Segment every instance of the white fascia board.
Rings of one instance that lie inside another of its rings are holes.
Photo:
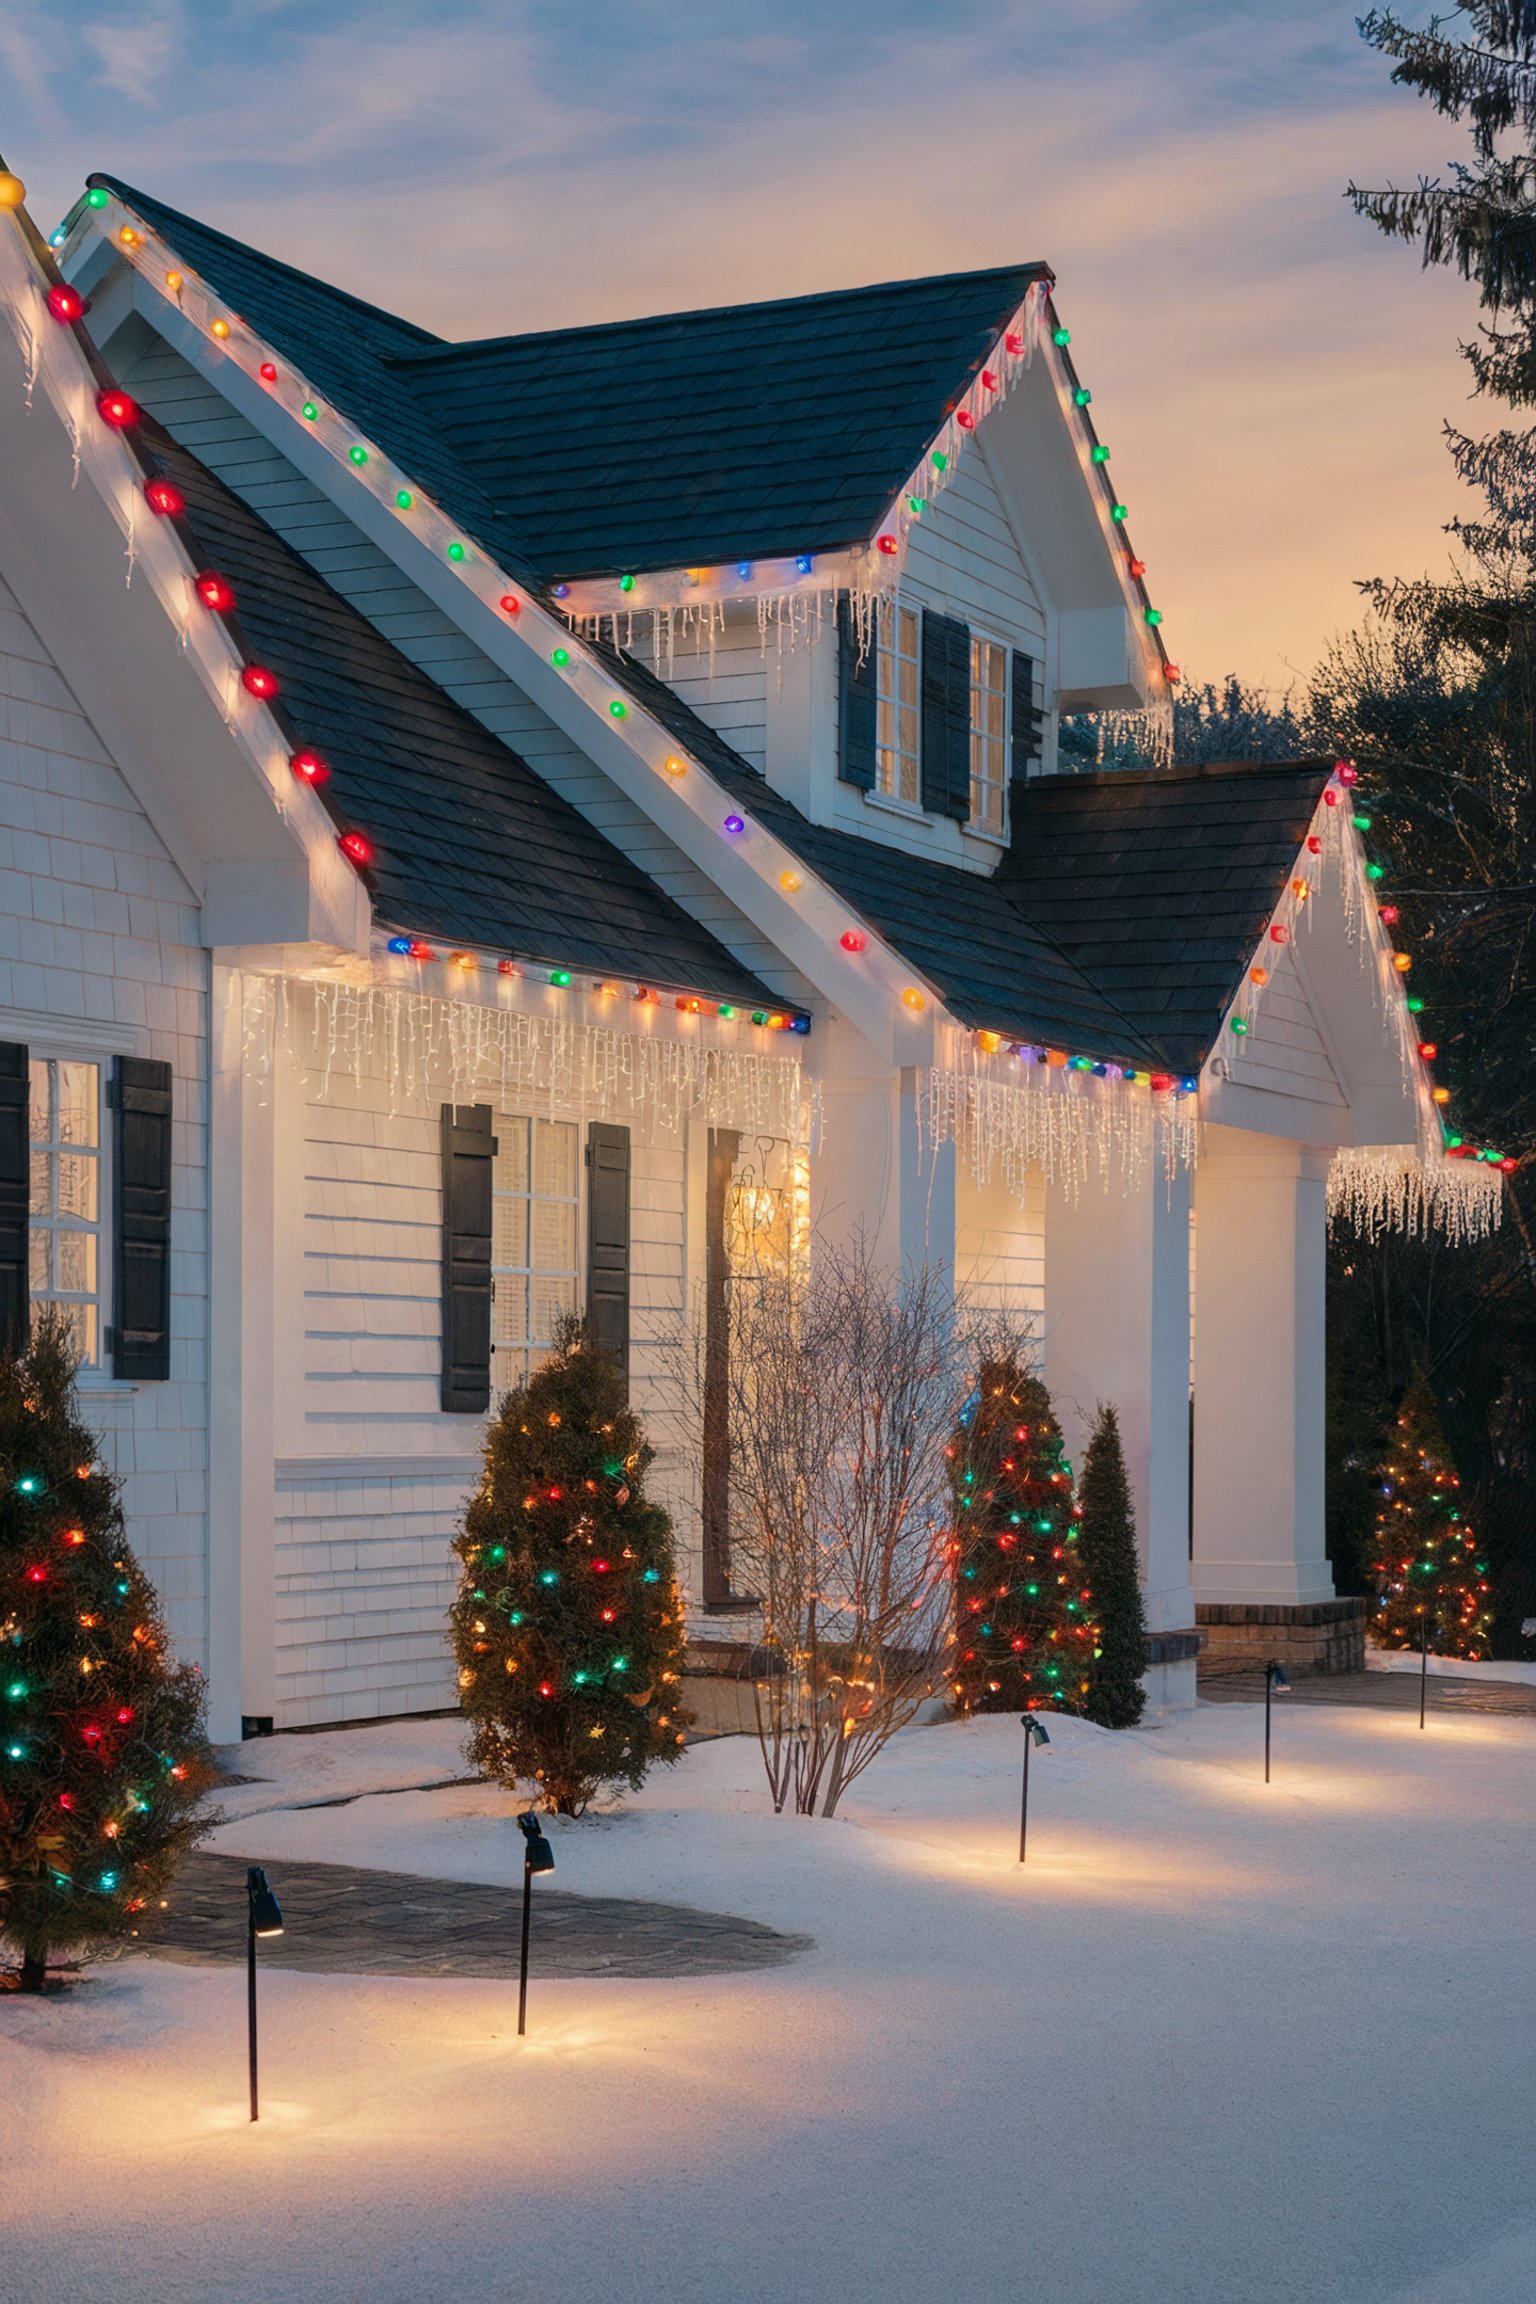
[[[171,525],[152,514],[142,495],[142,474],[129,446],[97,414],[95,382],[68,329],[55,322],[17,224],[0,217],[0,298],[13,325],[0,333],[0,467],[7,475],[0,510],[0,565],[66,682],[202,907],[204,942],[218,941],[235,880],[242,926],[266,919],[273,935],[356,948],[367,932],[367,893],[336,848],[334,827],[312,794],[294,784],[282,735],[266,708],[240,685],[241,662],[221,624],[194,608],[193,569]]]
[[[371,443],[365,467],[350,463],[346,446],[366,439],[203,284],[191,266],[136,219],[142,240],[129,254],[110,249],[137,272],[136,303],[159,334],[321,491],[666,834],[760,933],[872,1042],[904,1064],[927,1063],[934,1029],[945,1020],[939,995],[801,856],[764,828],[646,708],[620,689],[563,617],[545,609],[458,528],[414,480]],[[275,363],[297,405],[293,411],[257,374],[263,359]],[[233,332],[222,344],[207,332],[203,317],[228,314]],[[120,211],[115,203],[93,214],[93,230],[106,235]],[[850,955],[839,940],[852,927],[865,937],[865,949]],[[296,411],[307,398],[321,408],[321,421],[309,425]],[[395,509],[394,492],[408,486],[415,500],[408,514]],[[184,278],[179,296],[163,288],[164,271],[173,268]],[[741,835],[725,836],[723,822],[732,813],[745,816]],[[514,617],[503,613],[498,602],[510,593],[522,603]],[[448,562],[448,541],[465,541],[464,560]],[[923,997],[921,1011],[904,1003],[909,989]],[[685,762],[681,777],[666,771],[669,758]],[[564,668],[551,661],[557,647],[570,657]],[[783,875],[797,875],[799,888],[785,890]]]
[[[1335,804],[1320,799],[1286,887],[1222,1020],[1221,1036],[1201,1069],[1201,1118],[1224,1126],[1318,1142],[1319,1106],[1243,1080],[1242,1056],[1266,989],[1252,983],[1250,970],[1270,967],[1278,950],[1273,931],[1280,928],[1348,1114],[1331,1144],[1437,1146],[1442,1130],[1429,1069],[1418,1053],[1419,1034],[1406,1005],[1407,988],[1368,878],[1362,841],[1353,826],[1350,789],[1334,783]],[[1307,845],[1311,838],[1322,842],[1319,854]],[[1234,1019],[1251,1030],[1233,1032]]]

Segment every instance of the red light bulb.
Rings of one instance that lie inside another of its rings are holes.
[[[41,1584],[47,1580],[47,1569],[38,1564],[27,1571],[27,1580],[35,1584]]]
[[[145,482],[144,493],[147,502],[155,513],[162,516],[178,516],[185,511],[185,500],[180,490],[170,481],[162,477],[155,477]]]
[[[259,375],[263,381],[269,383],[276,383],[278,371],[275,364],[269,361],[265,361],[260,364]]]
[[[249,693],[262,700],[274,699],[280,692],[280,684],[276,675],[268,668],[258,665],[247,665],[242,671],[241,677],[243,685]]]
[[[1418,1045],[1418,1055],[1427,1062],[1433,1061],[1437,1054],[1437,1044],[1430,1041],[1420,1041]]]
[[[1331,808],[1336,807],[1338,803],[1338,792],[1330,786],[1324,790],[1323,798],[1325,805]]]
[[[87,306],[84,299],[74,288],[62,283],[51,287],[46,298],[51,315],[62,324],[72,323],[83,317]]]
[[[1309,852],[1314,855],[1320,854],[1322,849],[1322,842],[1320,837],[1316,835],[1308,835],[1306,845]]]
[[[983,369],[980,380],[984,388],[991,390],[996,390],[998,386],[998,379],[995,373],[988,369]]]
[[[1166,663],[1164,667],[1165,677],[1170,684],[1178,684],[1181,679],[1181,671],[1178,665],[1171,663]]]
[[[1394,905],[1387,905],[1380,907],[1379,916],[1382,922],[1388,925],[1396,924],[1400,917],[1399,908]]]
[[[509,593],[501,597],[499,604],[502,611],[509,615],[516,615],[520,610],[522,604],[520,599],[517,595]]]
[[[961,409],[956,411],[955,422],[960,429],[968,431],[975,430],[975,417],[967,410]]]
[[[1022,355],[1025,348],[1023,335],[1016,332],[1008,332],[1005,336],[1004,340],[1007,351],[1015,356]]]
[[[1146,564],[1144,560],[1133,557],[1129,563],[1129,572],[1133,579],[1139,580],[1146,575]]]
[[[345,832],[338,836],[338,846],[353,864],[361,868],[366,866],[371,862],[373,854],[371,843],[360,832]]]
[[[891,555],[896,554],[899,548],[897,538],[889,533],[880,535],[877,539],[877,548],[882,554]]]
[[[120,1707],[116,1714],[118,1724],[125,1725],[130,1723],[134,1716],[132,1709],[128,1707]]]
[[[1358,772],[1354,763],[1350,761],[1340,761],[1335,763],[1335,774],[1339,783],[1345,786],[1352,786],[1357,782]]]
[[[290,764],[292,771],[297,778],[313,786],[325,781],[330,771],[327,763],[318,753],[310,749],[301,749],[291,755]]]
[[[195,578],[195,588],[203,604],[212,611],[223,613],[232,612],[236,605],[236,596],[231,586],[216,572],[204,571]]]
[[[132,425],[138,420],[140,412],[136,403],[128,394],[115,389],[107,389],[99,393],[97,399],[98,411],[104,422],[113,428],[121,429]]]
[[[852,928],[843,933],[840,939],[842,948],[849,953],[858,953],[866,948],[866,937],[860,932]]]
[[[1269,932],[1271,940],[1278,944],[1284,944],[1290,942],[1290,929],[1282,923],[1273,923]]]

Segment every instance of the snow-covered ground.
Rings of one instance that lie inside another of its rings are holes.
[[[263,1983],[265,2114],[254,2131],[243,2118],[243,1973],[136,1959],[101,1969],[73,1999],[0,2005],[0,2298],[7,2304],[510,2304],[574,2297],[596,2304],[1195,2304],[1520,2304],[1536,2292],[1531,2136],[1536,2133],[1536,1719],[1403,1716],[1351,1708],[1277,1708],[1277,1780],[1262,1784],[1259,1707],[1217,1706],[1154,1733],[1112,1736],[1066,1721],[1034,1763],[1030,1864],[1014,1862],[1020,1729],[1011,1719],[907,1732],[827,1823],[768,1814],[755,1746],[738,1739],[699,1747],[621,1813],[553,1828],[560,1886],[728,1909],[817,1939],[790,1966],[733,1978],[534,1983],[528,2040],[515,2039],[515,1986],[269,1972]],[[215,1845],[270,1863],[310,1856],[512,1885],[521,1856],[509,1798],[482,1787],[380,1792],[461,1772],[454,1721],[246,1746],[242,1766],[282,1780],[236,1789]],[[273,1809],[270,1800],[333,1799],[367,1789],[348,1806]]]

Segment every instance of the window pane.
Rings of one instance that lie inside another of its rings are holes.
[[[31,1179],[29,1208],[32,1216],[47,1217],[52,1213],[51,1189],[53,1168],[53,1155],[35,1150],[31,1154],[30,1169]]]
[[[57,1201],[56,1212],[61,1216],[70,1216],[94,1223],[97,1217],[97,1194],[99,1163],[94,1155],[81,1156],[64,1153],[56,1156]]]
[[[98,1067],[92,1064],[61,1061],[57,1066],[58,1142],[95,1148],[98,1140]]]
[[[495,1131],[498,1148],[496,1163],[496,1185],[499,1190],[527,1192],[529,1179],[529,1158],[528,1147],[530,1123],[526,1118],[497,1115]]]
[[[575,1308],[575,1287],[573,1278],[558,1280],[539,1276],[532,1283],[532,1319],[533,1341],[544,1344],[551,1342],[557,1321],[562,1314]]]
[[[533,1206],[533,1235],[532,1264],[542,1271],[568,1272],[574,1269],[576,1261],[576,1212],[573,1204],[536,1201]]]
[[[45,1294],[49,1287],[50,1245],[52,1234],[35,1228],[29,1232],[29,1290],[34,1296]]]
[[[521,1344],[527,1338],[527,1279],[520,1275],[497,1273],[495,1281],[494,1311],[495,1315],[494,1330],[497,1343]]]
[[[535,1124],[535,1171],[534,1190],[536,1194],[574,1197],[576,1190],[576,1126],[569,1123],[540,1122]]]
[[[53,1142],[50,1111],[50,1091],[52,1067],[46,1060],[33,1060],[29,1066],[29,1131],[33,1143]]]
[[[76,1294],[94,1294],[96,1286],[96,1239],[94,1234],[65,1229],[56,1234],[56,1264],[55,1285],[60,1291]]]
[[[493,1265],[498,1268],[526,1267],[528,1259],[528,1205],[527,1200],[499,1194],[494,1198]]]

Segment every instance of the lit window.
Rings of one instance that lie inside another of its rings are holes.
[[[102,1241],[100,1067],[94,1063],[34,1057],[30,1064],[30,1295],[34,1304],[58,1303],[68,1311],[85,1366],[95,1367],[99,1359]]]
[[[973,635],[971,644],[970,821],[973,828],[1001,838],[1005,833],[1008,651],[1000,644]]]
[[[885,598],[880,602],[876,652],[877,684],[877,789],[886,795],[914,807],[919,804],[919,618],[917,612]]]
[[[579,1132],[575,1124],[499,1114],[494,1125],[498,1148],[493,1172],[493,1389],[502,1394],[524,1384],[550,1350],[559,1316],[578,1307]]]

